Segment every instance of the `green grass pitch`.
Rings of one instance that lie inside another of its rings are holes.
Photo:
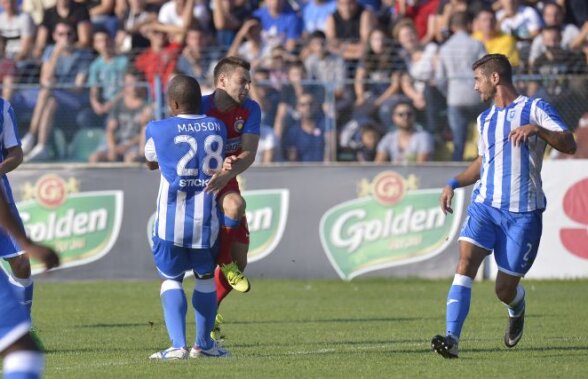
[[[507,311],[494,296],[492,282],[475,282],[470,313],[463,332],[459,360],[445,360],[429,350],[432,335],[444,332],[445,295],[452,279],[432,281],[406,279],[357,279],[349,283],[333,280],[252,280],[252,291],[246,294],[232,293],[221,307],[225,322],[223,329],[226,338],[224,344],[234,355],[229,359],[198,359],[170,362],[152,362],[146,358],[154,352],[169,347],[159,301],[159,283],[155,281],[72,282],[68,283],[39,282],[36,287],[34,310],[35,325],[47,349],[46,378],[396,378],[476,378],[480,377],[547,378],[585,378],[588,374],[588,281],[526,281],[527,297],[526,327],[524,337],[516,348],[508,351],[502,343]],[[189,342],[194,338],[193,311],[189,310],[187,327]],[[191,290],[194,279],[188,278],[184,288]]]

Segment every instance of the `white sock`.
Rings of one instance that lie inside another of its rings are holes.
[[[4,359],[3,364],[3,371],[4,379],[9,379],[19,377],[23,377],[25,373],[27,378],[40,378],[43,372],[44,366],[44,357],[42,353],[35,351],[17,351],[8,354]]]

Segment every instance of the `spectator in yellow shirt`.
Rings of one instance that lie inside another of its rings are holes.
[[[498,29],[496,16],[493,10],[488,8],[479,10],[474,20],[472,37],[478,40],[484,44],[486,51],[490,54],[504,54],[508,59],[513,67],[518,67],[520,62],[519,51],[516,45],[516,38],[508,34],[503,33]]]

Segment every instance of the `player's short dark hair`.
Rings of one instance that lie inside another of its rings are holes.
[[[475,62],[472,66],[472,70],[480,69],[483,73],[487,76],[495,72],[499,74],[500,78],[504,80],[509,83],[512,83],[512,67],[508,59],[505,55],[501,54],[487,54]]]
[[[169,99],[178,103],[183,110],[195,113],[193,114],[199,113],[202,95],[200,86],[197,80],[193,77],[181,74],[177,74],[169,81],[167,95]]]
[[[229,56],[221,59],[216,65],[213,72],[214,82],[216,84],[221,74],[227,75],[231,73],[236,69],[240,67],[248,71],[251,69],[250,63],[244,59],[236,56]]]

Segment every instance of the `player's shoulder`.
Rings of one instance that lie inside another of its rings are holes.
[[[256,110],[260,109],[260,106],[258,102],[248,97],[244,102],[242,106],[250,110]]]
[[[211,109],[213,105],[213,99],[214,93],[210,93],[212,94],[204,95],[202,96],[201,101],[201,112],[204,113],[205,113]]]

